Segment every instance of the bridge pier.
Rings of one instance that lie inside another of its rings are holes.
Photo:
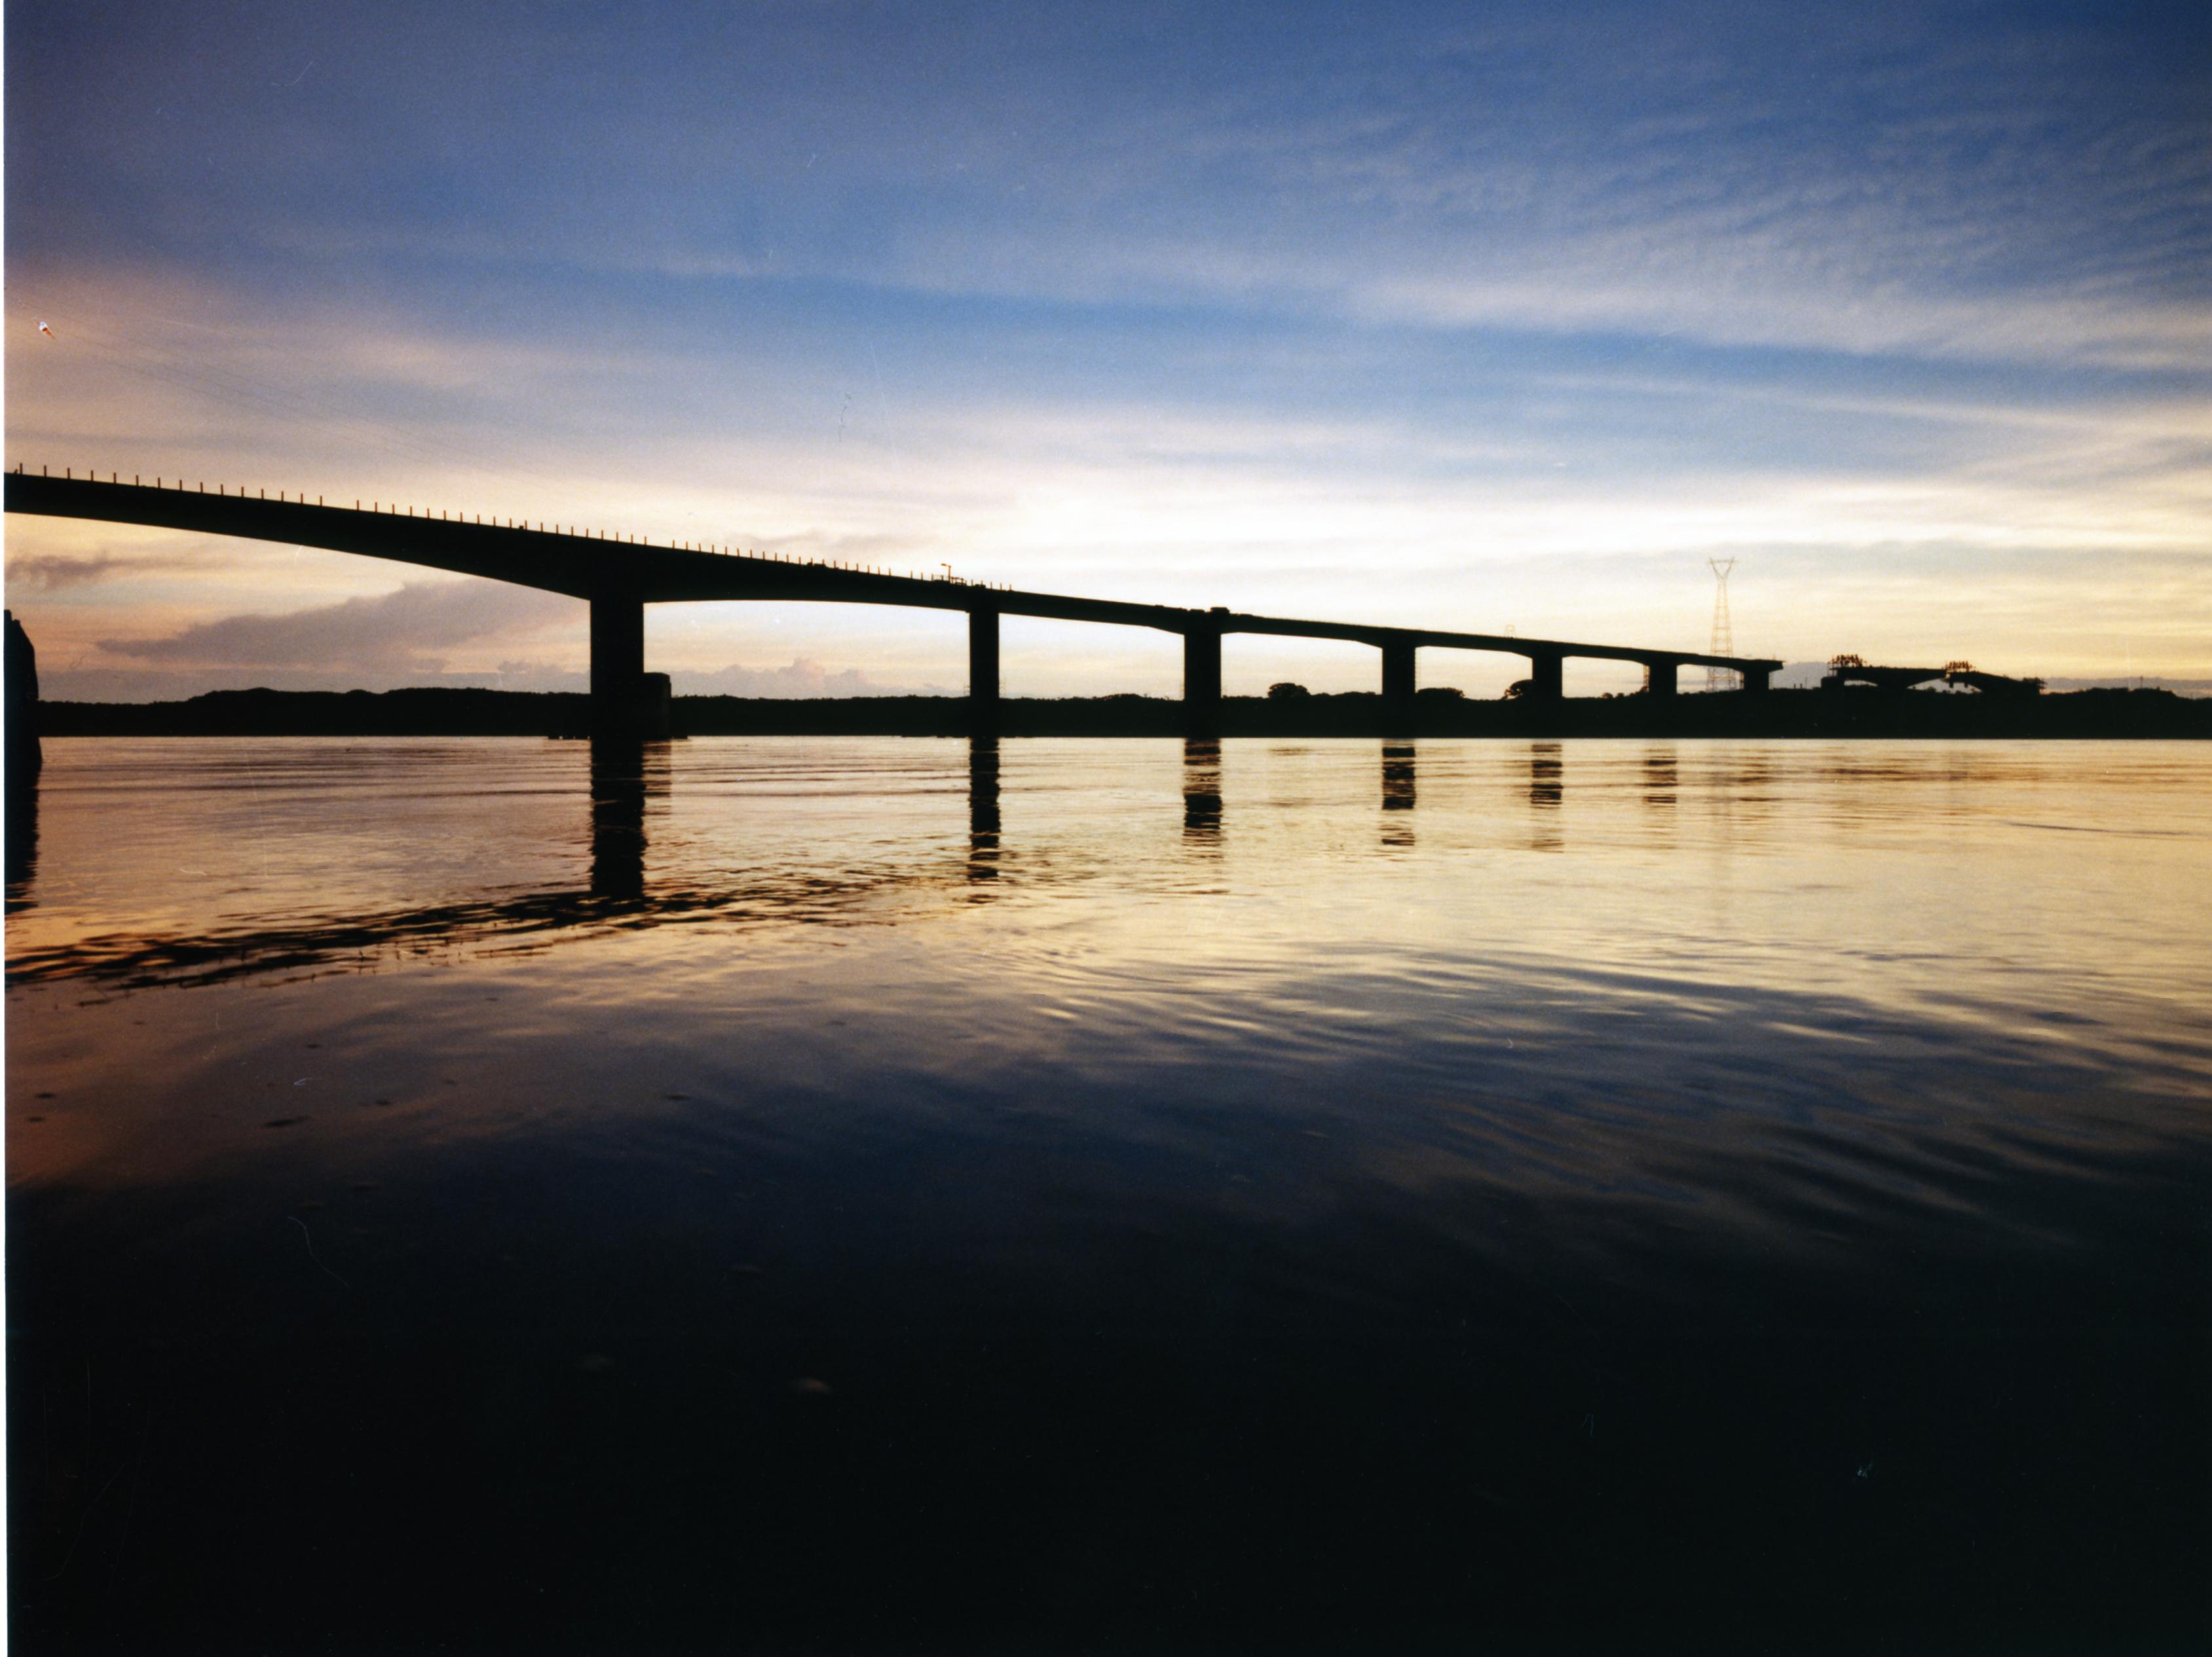
[[[1393,640],[1382,645],[1382,693],[1386,731],[1392,734],[1411,734],[1414,724],[1416,678],[1415,655],[1417,646],[1410,641]]]
[[[1218,628],[1200,625],[1183,632],[1184,658],[1183,696],[1186,738],[1195,741],[1217,741],[1220,734],[1222,683],[1221,659],[1222,634]]]
[[[1671,696],[1676,694],[1678,665],[1673,662],[1650,661],[1646,663],[1647,681],[1644,688],[1647,694],[1656,696]]]
[[[1747,667],[1738,670],[1741,682],[1741,689],[1747,692],[1764,692],[1770,689],[1771,669],[1761,667]]]
[[[999,735],[1000,717],[1000,612],[994,608],[978,604],[969,610],[969,730],[971,737],[987,737]]]
[[[664,741],[670,734],[670,689],[667,676],[644,672],[644,600],[634,592],[596,593],[590,601],[590,677],[591,725],[592,736]]]
[[[1564,694],[1563,657],[1549,653],[1536,653],[1529,655],[1530,670],[1526,694],[1529,698],[1555,701],[1561,699]]]

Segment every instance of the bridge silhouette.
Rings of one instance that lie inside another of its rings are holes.
[[[1632,662],[1644,666],[1648,694],[1674,695],[1679,668],[1698,665],[1735,671],[1747,691],[1765,691],[1778,660],[1437,629],[1308,620],[1046,593],[937,577],[900,575],[864,567],[574,529],[571,526],[417,509],[376,501],[333,505],[324,501],[158,479],[33,475],[20,465],[4,477],[6,512],[143,525],[337,550],[533,587],[587,601],[590,607],[590,692],[595,734],[653,737],[667,734],[667,678],[645,669],[644,605],[659,602],[793,601],[884,604],[962,611],[969,617],[970,730],[988,737],[999,730],[1000,618],[1006,615],[1139,627],[1175,634],[1183,640],[1185,732],[1200,739],[1220,734],[1222,639],[1230,633],[1346,640],[1378,649],[1385,718],[1395,730],[1413,728],[1416,652],[1428,647],[1520,655],[1531,665],[1523,695],[1554,700],[1563,695],[1563,664],[1569,658]]]

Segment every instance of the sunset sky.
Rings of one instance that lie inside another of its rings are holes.
[[[2212,682],[2212,20],[2204,5],[343,5],[15,0],[6,11],[6,460],[361,497],[830,555],[1103,597],[1702,650],[1712,624],[1712,558],[1731,559],[1735,644],[1747,654],[1976,664],[2001,672]],[[226,686],[582,685],[584,607],[549,595],[328,552],[19,517],[7,520],[7,599],[37,641],[47,695],[146,699]],[[721,605],[653,610],[647,660],[687,692],[961,689],[965,634],[958,616],[856,607]],[[1181,654],[1167,634],[1009,620],[1007,692],[1176,691]],[[1373,687],[1372,650],[1232,638],[1227,689]],[[1421,680],[1496,695],[1521,660],[1427,652]],[[1633,670],[1581,664],[1568,689],[1626,689]]]

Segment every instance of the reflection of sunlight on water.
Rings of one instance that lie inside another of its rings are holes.
[[[776,741],[667,744],[623,756],[556,743],[277,744],[56,744],[35,906],[10,925],[19,1052],[37,1054],[43,1029],[102,1024],[99,1059],[68,1042],[77,1086],[127,1070],[188,1077],[216,1050],[252,1064],[252,1025],[185,1038],[206,1004],[177,1001],[163,986],[281,983],[290,1019],[342,1018],[356,1068],[400,1071],[444,1041],[478,1099],[532,1096],[526,1111],[429,1095],[443,1136],[625,1110],[624,1069],[684,1071],[728,1041],[753,1042],[747,1074],[777,1077],[799,1052],[809,1088],[848,1090],[894,1111],[943,1086],[1004,1102],[1036,1086],[1084,1102],[1127,1092],[1263,1099],[1285,1119],[1358,1098],[1361,1133],[1457,1166],[1432,1129],[1478,1114],[1534,1147],[1566,1124],[1862,1113],[1930,1063],[2004,1089],[2004,1107],[2041,1118],[2112,1080],[2172,1096],[2201,1077],[2207,858],[2195,750],[1584,744],[1146,744]],[[2084,867],[2076,830],[2131,834],[2130,859]],[[405,1102],[361,1119],[376,1137],[411,1119]],[[174,1086],[173,1103],[222,1091],[212,1073]],[[1670,1105],[1614,1106],[1657,1077]],[[611,1017],[629,1026],[574,1052],[580,1030]],[[341,993],[313,980],[367,974],[392,981]],[[409,1091],[398,1079],[351,1089],[373,1099]],[[502,998],[489,1024],[473,997],[481,983]],[[1379,782],[1383,834],[1360,833]],[[681,1084],[718,1097],[712,1074]]]
[[[629,766],[593,763],[584,744],[507,742],[59,743],[42,795],[48,824],[35,879],[16,879],[9,967],[15,982],[82,974],[128,981],[387,958],[423,944],[553,943],[609,929],[715,917],[767,925],[908,919],[908,899],[987,879],[1023,887],[1058,920],[1071,902],[1109,928],[1126,910],[1189,953],[1237,940],[1279,949],[1292,971],[1307,947],[1339,951],[1372,937],[1399,971],[1497,947],[1771,985],[1852,986],[1879,1004],[1937,987],[1948,1000],[1998,975],[1997,1008],[2030,999],[2063,1007],[2083,981],[2190,978],[2191,942],[2138,926],[2130,896],[2202,892],[2201,761],[2186,745],[1571,744],[1384,744],[1347,743],[1186,744],[1030,743],[777,740],[663,745]],[[1141,907],[1142,900],[1187,892],[1209,883],[1202,929]],[[1348,835],[1378,774],[1386,834],[1364,848]],[[2081,835],[2125,838],[2125,856],[2076,858]],[[1571,852],[1565,865],[1517,863],[1522,851]],[[1411,850],[1419,824],[1419,859],[1375,864],[1372,852]]]

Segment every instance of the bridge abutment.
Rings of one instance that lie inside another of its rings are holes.
[[[969,710],[970,735],[976,737],[994,737],[999,734],[1000,716],[1000,612],[994,608],[979,604],[969,610]]]

